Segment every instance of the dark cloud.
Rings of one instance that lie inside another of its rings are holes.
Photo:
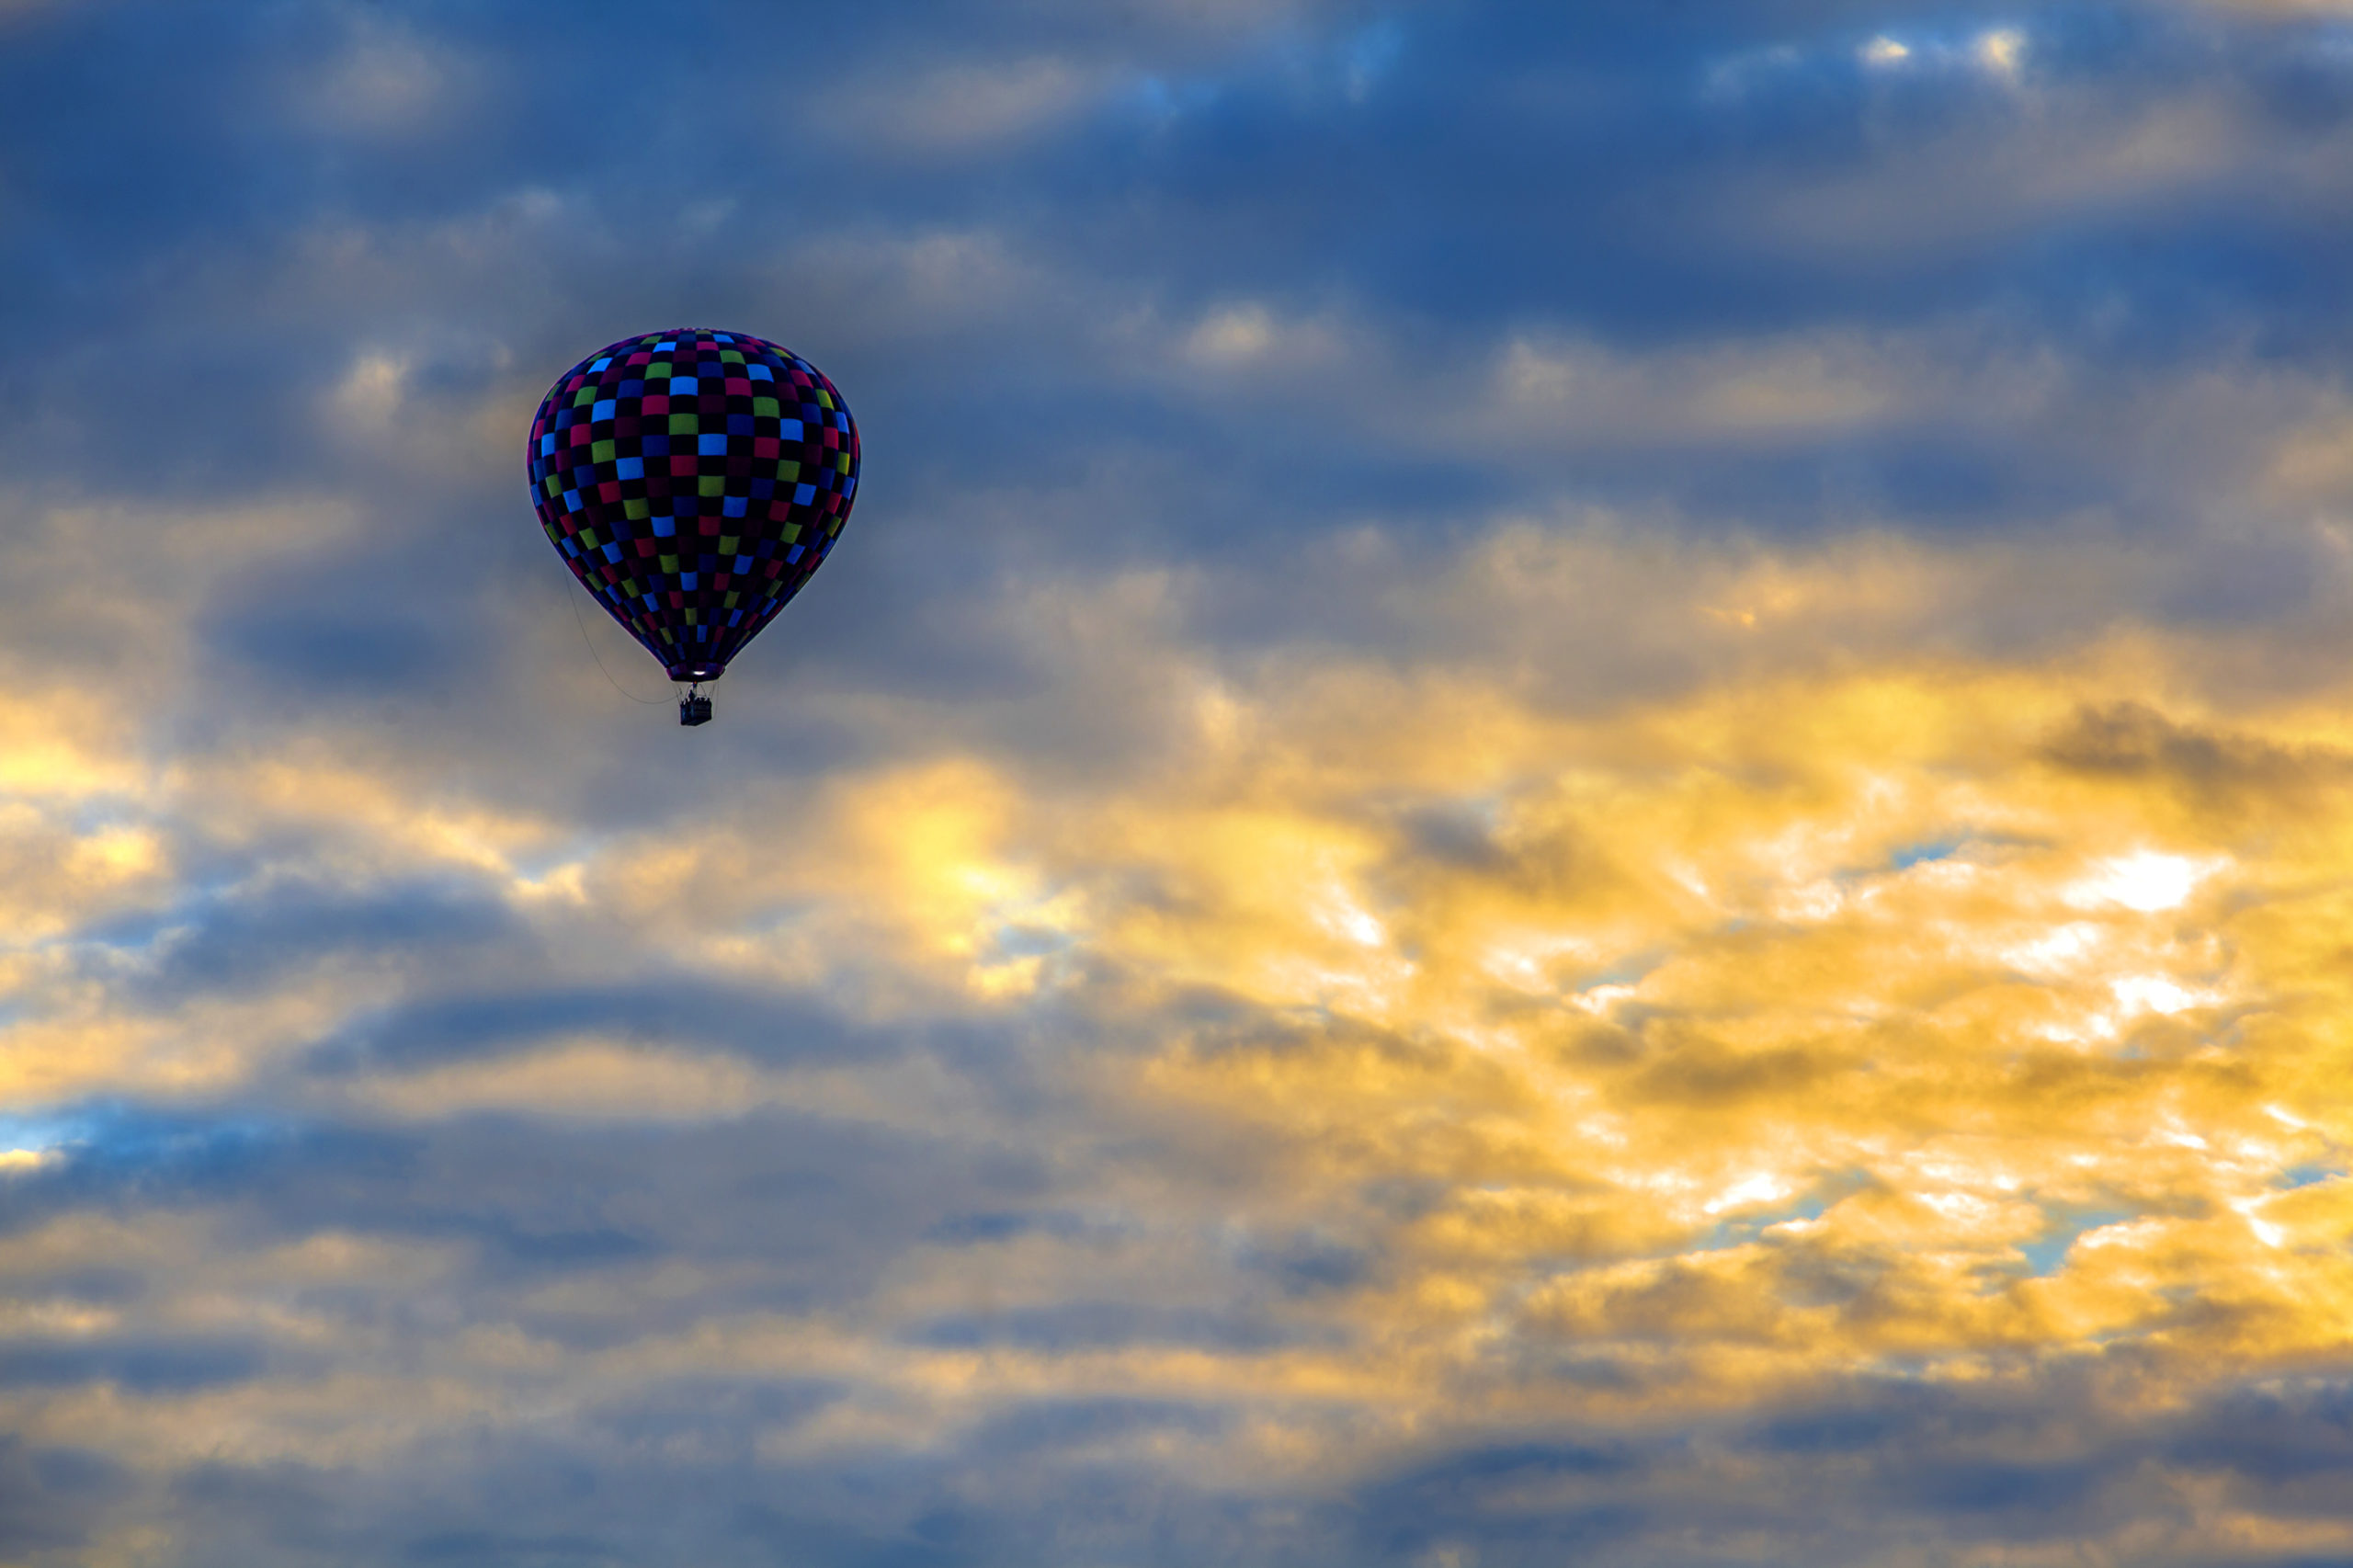
[[[123,994],[160,1008],[185,1004],[206,992],[247,991],[285,978],[289,973],[338,959],[381,961],[382,955],[398,951],[408,961],[428,965],[448,953],[479,949],[517,936],[504,904],[475,889],[442,884],[404,886],[395,881],[356,889],[292,882],[238,889],[160,916],[92,933],[102,942],[143,946],[143,972],[123,979]]]
[[[108,1505],[119,1500],[127,1488],[122,1468],[102,1454],[74,1449],[37,1449],[13,1437],[0,1440],[0,1549],[23,1556],[37,1551],[78,1551],[87,1543],[92,1518]]]
[[[682,972],[628,985],[570,983],[552,989],[419,1000],[386,1015],[357,1021],[350,1037],[320,1046],[313,1062],[320,1072],[400,1071],[515,1053],[565,1035],[585,1030],[686,1051],[722,1051],[776,1063],[875,1062],[915,1050],[986,1050],[987,1036],[960,1025],[938,1030],[863,1028],[811,999],[752,988],[722,986],[696,974]]]
[[[2155,7],[2062,6],[2020,33],[2020,78],[2065,108],[2057,128],[2021,110],[2018,86],[1972,53],[2008,14],[1971,6],[1912,18],[1813,6],[1687,14],[1602,6],[1569,17],[1450,6],[1332,10],[1304,26],[1185,31],[1181,6],[1137,7],[1115,26],[1057,10],[972,19],[926,6],[786,22],[756,8],[708,5],[650,24],[610,14],[553,39],[498,17],[409,7],[242,8],[213,27],[128,6],[63,8],[8,66],[26,277],[8,307],[28,331],[75,319],[74,343],[28,362],[25,459],[51,472],[126,418],[108,335],[137,333],[152,376],[237,410],[233,420],[142,419],[138,442],[106,441],[110,483],[139,483],[115,454],[237,485],[335,472],[314,433],[321,406],[365,350],[410,356],[418,403],[460,394],[499,349],[494,385],[525,393],[616,320],[750,312],[842,369],[886,456],[876,472],[913,524],[973,485],[1064,486],[1056,466],[1142,432],[1208,482],[1270,498],[1250,531],[1324,527],[1371,506],[1440,513],[1481,494],[1483,460],[1411,452],[1330,423],[1313,401],[1251,413],[1131,381],[1100,354],[1113,319],[1147,307],[1179,325],[1238,298],[1291,315],[1343,307],[1422,371],[1475,364],[1513,331],[1540,328],[1631,347],[1836,325],[1892,326],[1970,310],[2109,370],[2217,355],[2259,321],[2278,333],[2269,358],[2322,364],[2343,288],[2325,203],[2281,203],[2221,172],[2236,161],[2289,158],[2315,131],[2275,118],[2346,74],[2320,26],[2235,32]],[[1974,452],[1926,431],[1792,453],[1790,473],[1737,469],[1689,498],[1712,510],[1786,489],[1786,507],[1813,509],[1842,465],[1895,516],[1998,517],[2020,480],[2027,433]],[[2131,169],[2145,189],[2051,222],[2031,173],[2123,145],[2191,95],[2221,106],[2178,132],[2186,172]],[[1842,223],[1889,233],[1905,162],[1993,146],[1961,190],[1922,166],[1958,242],[1915,252],[1847,243]],[[889,129],[958,112],[973,121],[921,155],[887,151]],[[1901,71],[1862,58],[1880,28],[1914,50]],[[1774,223],[1695,230],[1712,213],[1787,211]],[[112,200],[84,199],[102,167]],[[792,82],[788,102],[746,85]],[[992,117],[1031,128],[998,142]]]
[[[67,1341],[0,1343],[0,1387],[25,1388],[98,1382],[119,1385],[133,1394],[151,1395],[245,1381],[262,1369],[265,1356],[256,1344],[193,1342],[121,1343],[96,1346]]]
[[[2240,814],[2299,813],[2342,787],[2353,761],[2330,749],[2285,747],[2233,732],[2225,726],[2181,722],[2143,703],[2120,703],[2103,710],[2079,711],[2048,740],[2045,756],[2059,767],[2095,777],[2158,785],[2205,805]]]

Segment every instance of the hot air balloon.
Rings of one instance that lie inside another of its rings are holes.
[[[679,700],[682,724],[708,722],[712,706],[699,686],[720,677],[731,659],[791,600],[827,556],[849,517],[858,481],[860,438],[842,395],[813,365],[785,348],[743,333],[681,329],[624,339],[588,356],[554,382],[531,424],[528,467],[535,508],[548,536],[579,582],[688,692]]]

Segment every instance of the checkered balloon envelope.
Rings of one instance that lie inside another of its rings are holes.
[[[632,337],[599,349],[560,377],[539,407],[531,427],[528,464],[534,506],[548,535],[578,581],[679,682],[711,681],[805,585],[834,546],[851,511],[860,470],[858,431],[840,393],[816,368],[784,347],[741,333],[683,329]]]

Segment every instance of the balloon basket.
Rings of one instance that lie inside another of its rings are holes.
[[[682,726],[692,727],[710,722],[712,717],[712,699],[690,688],[690,692],[679,699],[679,721]]]

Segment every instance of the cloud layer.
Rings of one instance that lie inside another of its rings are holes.
[[[2323,7],[1687,6],[914,5],[786,19],[767,6],[574,7],[558,26],[443,6],[185,10],[123,2],[0,6],[0,317],[12,345],[0,423],[0,1563],[805,1564],[2313,1563],[2353,1558],[2347,1367],[2353,540],[2342,207],[2353,40]],[[869,440],[869,479],[843,551],[718,689],[719,723],[678,732],[660,677],[546,558],[519,478],[529,408],[584,346],[692,318],[788,341],[844,386]]]

